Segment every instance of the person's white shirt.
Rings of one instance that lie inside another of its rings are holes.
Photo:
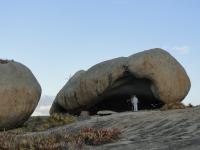
[[[131,99],[132,106],[132,110],[137,111],[138,111],[138,98],[135,96],[134,95]]]
[[[138,102],[138,98],[135,96],[134,95],[131,99],[132,104],[137,104]]]

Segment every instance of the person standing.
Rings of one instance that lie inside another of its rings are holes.
[[[138,112],[138,99],[134,94],[131,98],[132,107],[132,111],[136,112],[137,110]]]

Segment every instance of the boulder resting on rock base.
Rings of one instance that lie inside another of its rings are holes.
[[[166,51],[158,48],[140,52],[127,57],[120,57],[97,64],[86,71],[79,71],[70,79],[57,95],[51,108],[50,113],[59,112],[68,112],[74,114],[81,112],[81,110],[88,110],[92,113],[96,113],[97,111],[106,109],[120,112],[126,110],[131,110],[131,107],[127,101],[132,95],[136,95],[139,99],[139,109],[147,109],[153,105],[155,108],[159,108],[168,103],[180,103],[188,93],[191,85],[190,80],[185,70],[177,60]]]

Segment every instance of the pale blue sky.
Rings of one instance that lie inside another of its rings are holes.
[[[199,65],[200,59],[200,1],[198,0],[62,0],[16,0],[0,0],[0,58],[13,59],[22,63],[29,67],[37,78],[41,85],[43,90],[43,94],[54,95],[59,91],[66,82],[69,76],[81,69],[87,69],[91,66],[97,63],[114,57],[127,56],[140,51],[156,47],[160,47],[167,50],[182,63],[191,79],[192,83],[192,88],[188,96],[185,101],[186,103],[190,102],[194,104],[200,104],[200,87],[199,83],[200,69]]]

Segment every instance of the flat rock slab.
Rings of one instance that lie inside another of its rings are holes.
[[[99,111],[98,110],[97,115],[102,116],[110,115],[118,113],[113,111],[107,110],[101,110],[103,111]]]

